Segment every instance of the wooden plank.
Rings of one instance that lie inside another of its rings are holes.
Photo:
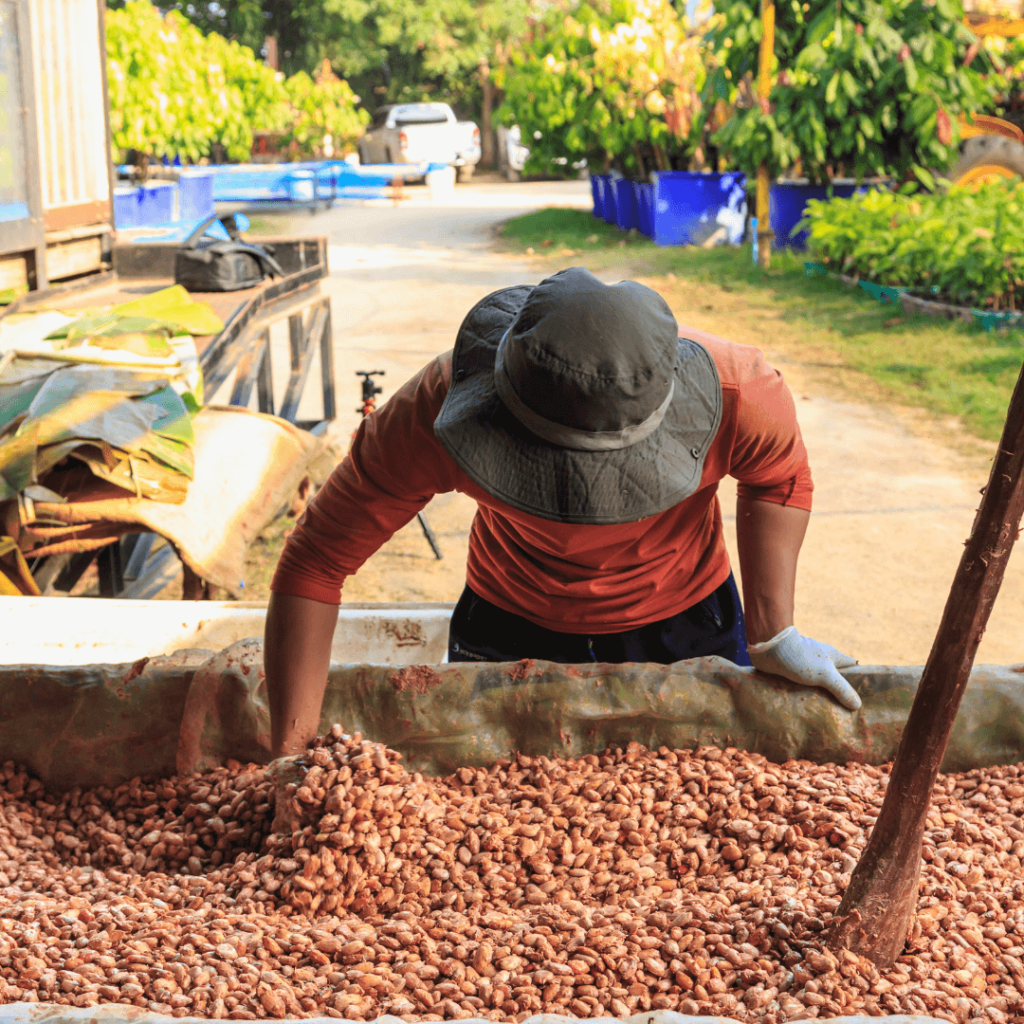
[[[90,237],[51,246],[46,249],[46,259],[47,275],[50,280],[59,280],[91,272],[103,268],[101,236]]]
[[[329,300],[325,300],[312,314],[310,323],[304,339],[298,362],[294,363],[279,415],[290,422],[295,423],[299,405],[314,354],[328,323]]]
[[[263,380],[268,373],[270,349],[269,350],[270,335],[268,326],[260,333],[256,342],[250,346],[238,365],[233,389],[229,404],[245,408],[249,406],[253,388],[259,381],[260,389],[261,407],[263,403]]]
[[[0,289],[17,288],[28,286],[28,262],[25,256],[20,254],[10,256],[0,257]]]
[[[83,225],[93,224],[99,221],[107,221],[108,227],[112,219],[110,199],[105,199],[70,205],[53,207],[44,211],[44,230],[49,231],[57,231]]]

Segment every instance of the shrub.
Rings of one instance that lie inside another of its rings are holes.
[[[205,35],[175,9],[164,15],[148,0],[128,0],[124,7],[106,13],[108,70],[113,145],[123,151],[136,150],[143,157],[178,156],[192,163],[210,155],[215,144],[222,146],[229,161],[245,161],[251,156],[254,130],[282,133],[296,156],[318,152],[325,134],[332,134],[337,152],[351,148],[369,118],[347,83],[322,66],[315,80],[302,71],[287,80],[260,61],[250,49],[215,33]]]
[[[888,285],[903,286],[927,294],[932,291],[957,304],[997,310],[1024,310],[1024,251],[1019,242],[1024,233],[1024,187],[1018,182],[1003,180],[978,186],[975,190],[959,189],[929,194],[911,194],[874,190],[848,198],[809,202],[804,224],[809,230],[808,248],[830,269]]]
[[[356,140],[362,135],[369,118],[367,110],[355,107],[360,98],[354,94],[348,83],[334,75],[326,61],[315,79],[300,71],[286,80],[285,87],[292,110],[292,123],[283,140],[287,144],[294,144],[293,149],[298,154],[319,154],[326,135],[330,135],[335,153],[340,156],[353,150]]]

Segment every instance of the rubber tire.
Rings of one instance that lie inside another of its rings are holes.
[[[464,165],[456,168],[456,181],[463,184],[469,182],[472,178],[474,169],[474,165]]]
[[[950,174],[950,181],[955,184],[968,172],[977,166],[994,165],[1002,167],[1024,178],[1024,145],[1006,136],[992,134],[976,136],[965,141],[963,145],[960,160]]]

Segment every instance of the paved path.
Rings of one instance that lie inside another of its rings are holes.
[[[908,428],[900,412],[817,394],[805,370],[774,347],[772,318],[730,319],[727,309],[710,312],[687,281],[656,282],[682,322],[760,346],[784,372],[794,392],[816,479],[815,512],[802,557],[798,587],[798,625],[808,634],[834,643],[866,663],[922,664],[928,653],[987,469]],[[555,204],[590,206],[586,182],[547,184],[476,184],[458,187],[449,205],[427,203],[422,193],[398,207],[390,204],[337,209],[297,223],[301,230],[328,234],[341,426],[346,433],[356,426],[359,392],[354,370],[384,369],[385,397],[431,357],[450,348],[462,317],[477,300],[497,287],[538,280],[546,272],[527,258],[497,254],[491,246],[497,224],[525,210]],[[428,512],[446,553],[443,562],[434,561],[415,523],[405,528],[357,574],[347,590],[348,600],[453,600],[462,588],[466,540],[474,503],[456,494],[436,498]],[[1024,554],[1016,553],[978,660],[1004,664],[1024,662]],[[723,484],[723,511],[732,521],[733,487]]]

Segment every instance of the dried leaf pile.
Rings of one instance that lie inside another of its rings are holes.
[[[639,746],[575,759],[524,758],[435,780],[406,772],[394,752],[334,729],[290,771],[233,764],[206,774],[52,797],[11,763],[0,772],[0,999],[87,1005],[117,1001],[165,1013],[236,1019],[325,1015],[360,1020],[391,1012],[408,1020],[477,1017],[515,1021],[537,1012],[620,1017],[655,1008],[775,1022],[852,1014],[926,1013],[963,1024],[1002,1024],[1021,1018],[1024,999],[1023,777],[1019,765],[940,777],[927,835],[919,917],[906,955],[886,973],[849,954],[837,958],[823,949],[824,932],[882,801],[885,769],[790,762],[780,766],[736,750],[649,751]],[[293,830],[272,833],[274,819]]]

